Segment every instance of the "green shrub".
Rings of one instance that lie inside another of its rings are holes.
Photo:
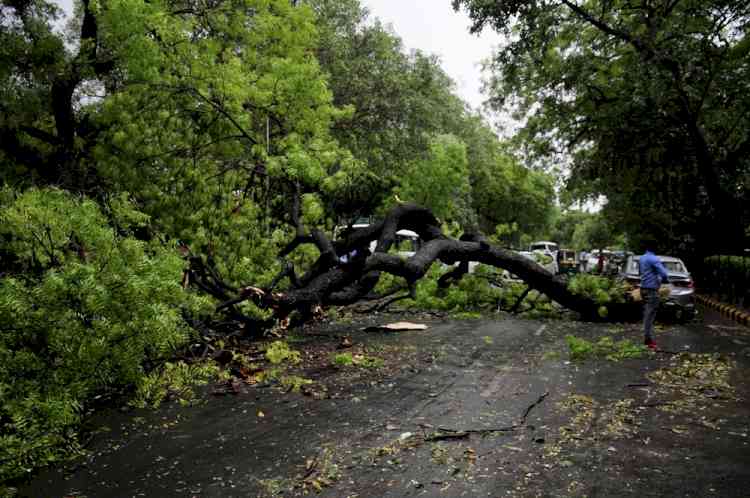
[[[0,481],[23,476],[35,468],[63,458],[76,449],[76,432],[85,403],[92,397],[136,384],[144,377],[144,362],[167,357],[187,340],[191,332],[183,318],[183,314],[199,311],[210,303],[184,291],[180,284],[184,263],[174,247],[161,241],[146,242],[135,238],[132,233],[146,225],[148,218],[133,208],[124,196],[109,199],[107,205],[108,218],[95,202],[52,189],[40,190],[32,189],[20,194],[7,189],[2,191],[3,205],[0,209],[0,251],[2,255],[0,289]]]
[[[705,258],[703,267],[700,273],[702,288],[710,292],[718,292],[725,299],[733,303],[742,301],[746,306],[750,301],[750,257],[718,255]]]
[[[299,393],[303,386],[313,384],[313,381],[309,379],[294,375],[286,375],[280,377],[280,383],[282,387],[285,391],[290,391],[295,393]]]
[[[221,371],[218,365],[212,361],[190,364],[180,361],[175,363],[167,362],[160,368],[138,379],[136,392],[130,403],[133,406],[141,408],[158,408],[162,402],[169,397],[174,397],[183,405],[191,405],[195,400],[194,387],[208,384],[208,382],[220,376]]]
[[[611,303],[621,303],[625,302],[626,290],[626,285],[614,279],[590,274],[576,274],[568,283],[568,288],[573,294],[582,295],[591,299],[600,305],[605,305]]]
[[[354,356],[350,351],[333,355],[333,364],[337,366],[356,366],[366,368],[379,368],[383,367],[385,363],[383,359],[378,357],[363,355],[358,355]]]
[[[594,351],[594,344],[582,338],[579,338],[568,334],[565,338],[570,351],[570,358],[573,360],[581,360],[591,357]]]
[[[355,365],[360,367],[367,368],[371,368],[375,369],[384,367],[385,361],[381,358],[371,356],[363,355],[360,357],[354,357],[353,361]]]
[[[421,309],[431,309],[458,313],[474,311],[496,306],[507,290],[491,286],[488,279],[492,277],[493,270],[489,267],[478,266],[475,273],[466,275],[458,282],[445,289],[439,289],[437,280],[448,270],[437,264],[433,264],[423,279],[418,282],[416,290],[416,298],[410,306]]]
[[[589,274],[576,274],[568,283],[568,288],[573,294],[580,295],[590,298],[598,304],[597,313],[602,318],[606,318],[609,314],[608,304],[619,303],[623,303],[626,301],[627,289],[627,284],[611,278]]]
[[[300,352],[290,349],[287,343],[283,341],[275,341],[266,348],[265,356],[272,364],[277,365],[285,361],[295,365],[301,361]]]
[[[337,366],[349,366],[353,364],[353,358],[352,353],[348,352],[344,352],[346,353],[335,354],[333,358],[333,364]]]
[[[593,357],[604,358],[611,361],[617,361],[628,358],[639,358],[645,355],[648,351],[646,347],[640,344],[636,344],[631,341],[626,339],[615,342],[614,339],[608,336],[601,337],[597,342],[591,342],[585,339],[570,335],[567,335],[565,338],[569,348],[571,360],[578,361]]]

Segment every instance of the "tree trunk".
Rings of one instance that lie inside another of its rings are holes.
[[[282,272],[294,283],[292,288],[282,292],[250,286],[231,292],[231,287],[222,282],[215,271],[206,271],[199,259],[193,262],[191,281],[220,300],[219,310],[231,310],[236,303],[251,299],[260,307],[274,310],[276,319],[286,319],[294,310],[307,317],[316,306],[353,304],[371,293],[383,271],[404,278],[410,286],[424,276],[433,262],[439,261],[446,265],[462,263],[439,280],[443,287],[465,274],[470,260],[506,270],[524,280],[529,287],[542,293],[566,308],[578,312],[584,319],[598,319],[598,305],[591,299],[570,292],[564,279],[555,276],[541,266],[516,252],[490,245],[481,235],[466,235],[459,241],[446,236],[439,229],[439,223],[429,210],[415,205],[403,204],[392,209],[382,222],[345,233],[340,240],[330,242],[322,232],[316,231],[312,235],[300,234],[280,253],[283,257],[302,243],[315,243],[322,254],[306,275],[298,280],[288,264]],[[407,259],[386,252],[394,243],[397,230],[408,229],[416,232],[424,242],[420,250]],[[339,255],[351,254],[356,250],[356,255],[342,263]],[[372,240],[377,240],[375,252],[371,254],[367,247]],[[610,308],[610,317],[618,314]]]

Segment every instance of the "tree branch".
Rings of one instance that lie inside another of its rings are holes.
[[[613,27],[596,17],[581,7],[567,0],[561,0],[564,5],[574,12],[577,16],[591,24],[603,32],[616,37],[617,38],[630,44],[640,52],[653,52],[638,39],[626,32]]]

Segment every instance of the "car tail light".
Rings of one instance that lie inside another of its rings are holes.
[[[694,288],[694,284],[692,280],[677,280],[670,282],[674,285],[678,287]]]

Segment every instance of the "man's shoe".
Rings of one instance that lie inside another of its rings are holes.
[[[656,342],[651,339],[646,339],[644,342],[644,343],[649,349],[654,350],[654,351],[658,349]]]

